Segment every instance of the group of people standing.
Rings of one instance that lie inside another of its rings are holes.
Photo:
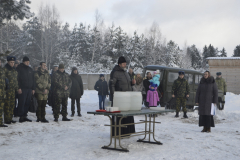
[[[78,73],[77,68],[74,67],[70,76],[65,72],[64,65],[55,66],[53,70],[51,75],[50,75],[45,62],[41,62],[38,67],[34,70],[30,67],[30,61],[28,57],[24,56],[21,64],[15,64],[16,60],[15,56],[8,56],[6,66],[0,68],[0,127],[8,127],[5,124],[17,123],[12,119],[14,114],[15,117],[19,117],[19,122],[33,122],[28,117],[28,110],[31,102],[32,96],[36,97],[38,106],[36,111],[37,121],[38,122],[46,123],[50,122],[45,118],[46,113],[45,109],[47,102],[51,105],[53,109],[54,121],[57,122],[60,114],[62,115],[62,121],[71,121],[67,117],[68,113],[67,112],[68,97],[70,97],[72,101],[71,109],[73,117],[75,113],[75,100],[77,104],[77,108],[78,116],[81,116],[80,99],[83,94],[83,83],[81,77]],[[4,122],[2,117],[4,112]]]

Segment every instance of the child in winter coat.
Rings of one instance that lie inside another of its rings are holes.
[[[150,81],[149,79],[150,83],[152,83],[157,85],[157,88],[160,84],[160,72],[161,71],[157,70],[154,72],[154,76]]]
[[[150,87],[149,85],[150,91],[149,89],[147,93],[147,97],[146,101],[147,107],[155,107],[159,105],[160,103],[160,102],[157,90],[157,84],[151,83]]]

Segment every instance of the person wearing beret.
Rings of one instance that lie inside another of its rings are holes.
[[[16,93],[18,89],[18,81],[17,79],[18,73],[15,68],[14,66],[16,59],[14,56],[7,56],[7,62],[5,66],[4,65],[5,74],[6,78],[7,78],[9,83],[8,84],[8,88],[6,96],[5,104],[4,109],[4,120],[6,124],[16,123],[16,121],[12,120],[13,115],[15,106],[15,99]]]
[[[23,59],[22,63],[18,65],[19,66],[15,69],[18,71],[18,116],[20,117],[19,120],[20,123],[25,122],[32,122],[32,120],[28,119],[27,116],[28,110],[30,106],[32,94],[33,96],[35,93],[35,84],[34,73],[32,69],[29,65],[30,65],[30,61],[28,57],[26,55]]]

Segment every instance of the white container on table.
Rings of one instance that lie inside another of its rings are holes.
[[[130,110],[141,110],[142,106],[142,93],[140,92],[129,92],[130,94],[131,99],[131,103]]]
[[[113,102],[113,106],[117,106],[118,107],[120,111],[129,111],[131,106],[131,99],[130,95],[131,96],[130,92],[121,92],[115,91],[114,93]]]

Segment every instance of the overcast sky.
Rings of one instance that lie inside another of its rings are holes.
[[[185,42],[189,45],[195,44],[198,48],[202,50],[203,46],[211,44],[220,49],[225,48],[229,56],[232,56],[234,48],[238,45],[240,45],[240,0],[31,0],[32,2],[30,6],[32,11],[36,14],[39,6],[43,3],[44,4],[55,5],[59,12],[62,22],[68,22],[72,28],[77,23],[84,22],[82,23],[93,24],[94,22],[94,16],[96,9],[100,12],[107,26],[110,26],[113,21],[116,26],[121,26],[125,32],[132,33],[136,30],[140,34],[150,27],[154,21],[159,24],[162,34],[166,37],[167,41],[172,40],[174,41],[182,48]]]

